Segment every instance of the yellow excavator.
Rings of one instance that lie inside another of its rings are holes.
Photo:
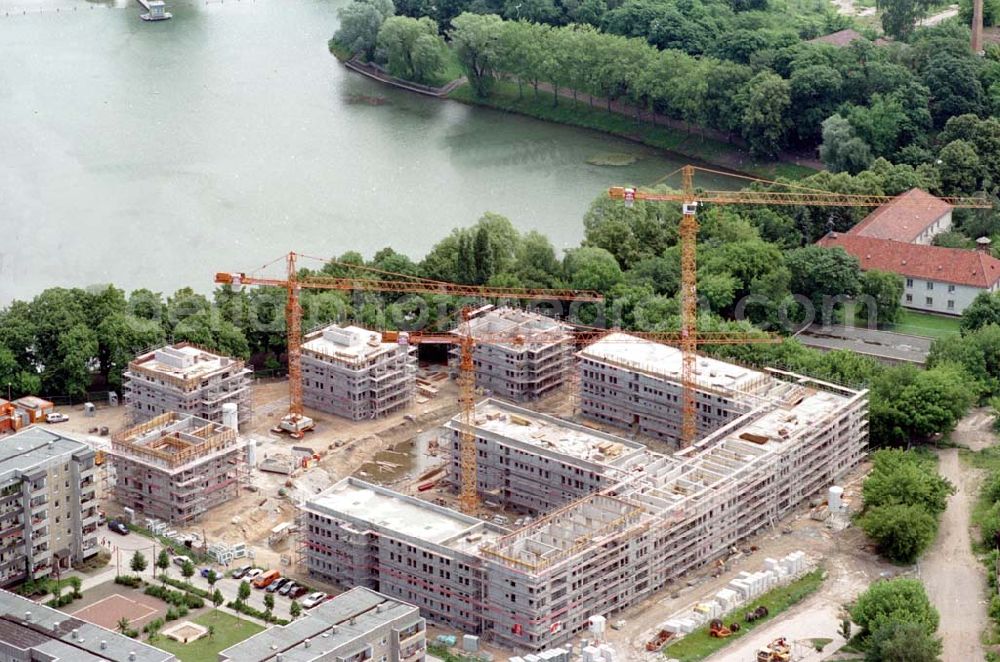
[[[792,651],[790,643],[784,638],[778,638],[757,652],[756,662],[790,662],[792,658]]]

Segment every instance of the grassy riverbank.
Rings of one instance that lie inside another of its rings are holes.
[[[591,107],[585,94],[575,101],[571,98],[560,98],[558,105],[554,106],[551,92],[540,92],[537,98],[529,86],[525,87],[523,97],[519,98],[517,84],[506,81],[498,81],[491,96],[484,99],[476,97],[468,84],[460,86],[450,94],[449,98],[464,103],[518,113],[543,120],[600,131],[635,141],[697,160],[767,178],[783,177],[798,179],[816,173],[812,168],[778,161],[755,161],[747,154],[733,145],[700,136],[695,130],[690,133],[648,123],[638,124],[634,119],[618,113],[608,112],[603,106],[597,105]]]

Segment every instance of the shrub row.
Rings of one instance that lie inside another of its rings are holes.
[[[179,591],[170,590],[162,586],[150,585],[145,588],[145,594],[163,600],[168,603],[177,607],[185,606],[191,609],[197,609],[204,607],[204,601],[200,596],[189,594]]]
[[[161,577],[162,581],[168,585],[186,592],[191,593],[207,600],[211,600],[212,592],[193,585],[185,581],[167,577]]]
[[[235,601],[230,601],[225,605],[229,608],[247,615],[269,622],[275,623],[279,625],[285,625],[290,622],[286,619],[271,616],[268,620],[266,612],[257,609],[249,605]]]
[[[138,575],[119,575],[115,577],[114,582],[116,584],[127,586],[133,588],[138,588],[142,586],[143,580]]]

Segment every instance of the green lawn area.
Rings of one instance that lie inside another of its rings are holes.
[[[935,338],[948,336],[960,332],[960,319],[955,317],[936,315],[903,309],[899,320],[896,324],[887,326],[886,330],[901,333]]]
[[[193,622],[207,627],[212,625],[215,631],[213,638],[204,637],[194,642],[185,644],[166,638],[161,634],[153,645],[175,655],[182,662],[216,662],[219,652],[263,630],[263,627],[247,619],[239,619],[225,612],[212,610],[194,619]],[[164,626],[169,627],[178,621],[172,621]]]
[[[736,640],[764,624],[818,590],[824,579],[825,574],[822,568],[818,568],[788,585],[770,591],[751,603],[743,606],[722,618],[727,627],[731,622],[740,622],[741,629],[730,637],[722,639],[711,637],[707,625],[687,635],[682,639],[664,649],[667,658],[675,658],[683,662],[696,662],[704,659]],[[743,615],[761,605],[765,605],[770,613],[767,617],[751,623],[743,623]]]
[[[524,85],[523,96],[519,98],[517,83],[509,81],[498,81],[491,95],[486,99],[477,98],[469,84],[460,86],[448,96],[452,99],[474,105],[479,105],[522,114],[544,120],[596,130],[624,137],[701,161],[718,164],[766,178],[785,177],[797,179],[816,173],[811,168],[780,162],[756,162],[733,145],[702,137],[694,130],[690,133],[648,123],[637,124],[636,119],[617,113],[612,113],[598,103],[590,107],[588,95],[581,94],[577,102],[570,98],[559,98],[558,105],[553,105],[553,93],[540,91],[537,98],[531,86]]]

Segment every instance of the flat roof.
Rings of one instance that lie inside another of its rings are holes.
[[[359,361],[380,353],[397,348],[399,343],[391,342],[383,342],[381,333],[353,325],[343,326],[332,324],[308,335],[302,345],[302,349],[347,361]]]
[[[473,338],[480,339],[483,344],[508,346],[507,340],[517,340],[521,343],[536,346],[545,346],[571,337],[571,326],[549,317],[536,313],[514,308],[504,307],[490,310],[468,321],[468,328]],[[465,336],[464,325],[460,325],[452,333]]]
[[[597,361],[618,364],[630,369],[678,382],[681,378],[683,352],[678,348],[619,332],[612,332],[577,353],[579,357]],[[698,355],[696,363],[696,381],[703,386],[734,391],[755,391],[772,379],[765,373],[715,359]]]
[[[55,661],[73,662],[99,660],[125,661],[134,653],[136,662],[174,662],[177,658],[171,654],[99,626],[37,603],[4,590],[0,590],[0,641],[21,649],[33,649],[51,657]]]
[[[306,502],[306,507],[324,511],[333,516],[340,514],[394,532],[422,541],[455,549],[470,551],[487,540],[506,532],[476,518],[368,483],[349,476]]]
[[[281,652],[284,662],[309,662],[356,642],[361,643],[369,632],[407,616],[412,616],[413,625],[422,620],[416,607],[363,587],[356,587],[316,607],[287,625],[272,627],[220,652],[220,660],[232,660],[236,662],[263,662]],[[411,623],[403,623],[402,627],[409,627]],[[308,638],[309,646],[304,643]]]
[[[6,479],[8,474],[16,471],[25,472],[44,465],[53,458],[62,457],[84,451],[91,451],[90,447],[82,441],[56,433],[48,429],[37,426],[30,426],[6,438],[0,446],[0,479]]]
[[[491,433],[506,440],[512,440],[545,451],[599,464],[617,464],[646,449],[643,444],[589,428],[555,417],[536,412],[494,399],[486,399],[476,405],[474,426],[478,431]],[[459,431],[461,424],[461,415],[457,415],[445,425],[450,429]]]
[[[168,345],[138,357],[130,363],[130,367],[137,366],[143,369],[185,380],[203,377],[235,367],[243,368],[242,361],[221,355],[189,343],[181,343]]]
[[[916,363],[921,365],[925,363],[933,340],[932,338],[902,334],[874,329],[851,327],[840,325],[827,325],[813,324],[795,336],[804,345],[817,348],[847,350],[881,359]]]

